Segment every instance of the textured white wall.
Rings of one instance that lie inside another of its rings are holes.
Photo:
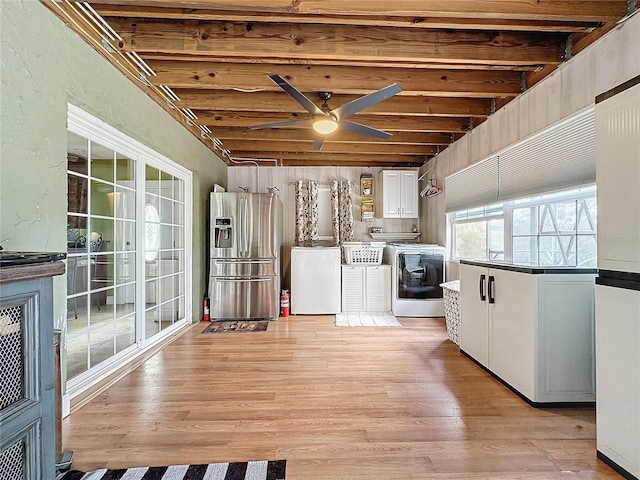
[[[561,66],[552,74],[512,101],[479,126],[456,142],[421,168],[421,173],[433,169],[428,176],[436,179],[442,185],[446,176],[486,157],[493,153],[526,137],[594,103],[596,96],[640,74],[640,54],[638,47],[640,40],[640,14],[636,14],[625,22]],[[444,184],[445,195],[421,199],[420,208],[423,241],[445,245],[446,240],[446,220],[444,210],[446,188]],[[458,265],[449,263],[447,279],[458,278]]]
[[[209,190],[214,183],[226,183],[226,165],[128,79],[95,51],[42,4],[36,1],[1,0],[0,5],[1,30],[0,59],[0,243],[6,250],[66,251],[66,188],[66,136],[67,102],[76,105],[194,172],[193,288],[194,296],[194,319],[199,319],[201,297],[204,291],[206,254],[205,229]],[[55,281],[54,308],[57,327],[63,323],[66,309],[66,281],[58,277]]]

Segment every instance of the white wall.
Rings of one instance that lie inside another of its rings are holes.
[[[445,177],[502,149],[594,103],[596,96],[640,74],[640,12],[635,15],[561,66],[553,73],[498,111],[486,121],[456,142],[421,168],[421,173],[433,169],[428,176],[437,179],[440,185],[444,185],[444,195],[421,199],[420,207],[423,241],[445,245],[446,241],[446,219],[444,209],[446,190]],[[458,278],[457,264],[449,264],[447,278],[451,279]]]
[[[66,237],[67,183],[66,178],[67,102],[74,104],[194,172],[193,286],[194,290],[194,317],[199,318],[201,296],[204,291],[206,251],[205,232],[208,193],[213,183],[226,183],[226,165],[135,85],[72,31],[39,1],[0,0],[1,32],[0,129],[0,244],[7,250],[66,251]],[[62,277],[54,281],[54,308],[56,327],[63,325],[66,309],[66,282]]]
[[[373,174],[374,180],[374,193],[380,194],[378,175],[382,168],[338,167],[258,167],[258,176],[256,180],[256,166],[231,166],[228,170],[228,191],[240,191],[238,186],[250,186],[254,192],[266,192],[267,187],[275,186],[280,190],[279,195],[283,203],[283,242],[284,246],[282,262],[284,275],[283,282],[285,286],[289,286],[289,261],[290,249],[294,242],[295,234],[295,214],[294,187],[292,183],[298,180],[314,180],[322,184],[327,184],[333,180],[348,180],[354,183],[352,189],[354,205],[354,241],[373,241],[368,233],[370,225],[361,221],[360,198],[359,186],[361,173]],[[371,225],[383,227],[383,232],[410,232],[413,224],[418,226],[418,219],[376,219]]]

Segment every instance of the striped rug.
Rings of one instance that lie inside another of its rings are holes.
[[[100,469],[92,472],[68,471],[56,480],[285,480],[286,460],[278,460],[276,461],[259,461],[184,465],[177,465],[157,467],[139,467],[124,469]]]

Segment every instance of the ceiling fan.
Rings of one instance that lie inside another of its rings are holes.
[[[332,96],[332,92],[324,91],[318,92],[323,104],[319,107],[278,74],[268,75],[272,80],[310,113],[313,118],[308,120],[298,120],[265,124],[249,127],[253,130],[299,125],[311,125],[315,131],[323,135],[330,134],[339,128],[345,130],[384,139],[388,139],[393,134],[345,119],[362,110],[389,98],[401,92],[401,88],[396,83],[361,97],[334,109],[330,109],[327,103]],[[313,147],[314,152],[321,150],[324,140],[324,136],[316,138]]]

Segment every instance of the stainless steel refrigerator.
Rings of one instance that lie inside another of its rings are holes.
[[[233,319],[277,319],[279,315],[280,269],[280,256],[282,237],[282,203],[275,193],[224,193],[210,193],[210,274],[209,281],[210,315],[212,320]]]

